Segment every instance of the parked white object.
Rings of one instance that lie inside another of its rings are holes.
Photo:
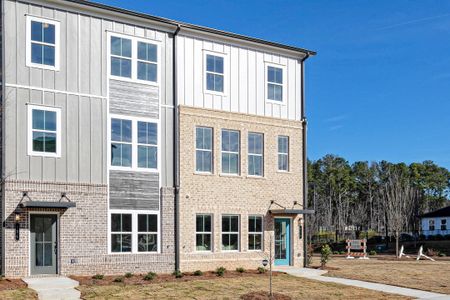
[[[402,244],[398,258],[401,259],[404,255],[406,258],[410,258],[410,256],[406,255],[404,252],[404,247]]]
[[[416,260],[420,260],[421,257],[423,257],[432,261],[436,261],[434,259],[423,254],[423,246],[421,246],[419,250],[418,255]]]

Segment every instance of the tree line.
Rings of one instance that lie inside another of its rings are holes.
[[[308,208],[315,209],[315,214],[308,216],[308,238],[324,233],[333,234],[335,240],[358,236],[369,231],[378,235],[395,236],[397,243],[402,232],[419,233],[419,215],[449,205],[450,187],[450,172],[431,161],[407,164],[403,163],[392,163],[387,161],[375,162],[359,161],[351,164],[343,158],[335,155],[327,155],[315,161],[308,161]]]

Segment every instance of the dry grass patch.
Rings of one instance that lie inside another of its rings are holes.
[[[196,299],[200,300],[213,299],[238,299],[243,295],[252,292],[267,291],[268,287],[268,275],[262,276],[255,276],[236,278],[223,278],[211,280],[201,280],[170,282],[165,282],[142,285],[109,285],[101,286],[87,285],[82,285],[78,288],[82,293],[83,299]],[[397,299],[410,299],[405,297],[330,283],[324,283],[282,274],[274,278],[274,292],[286,295],[294,299]]]
[[[368,260],[363,260],[357,259],[349,260],[342,257],[333,257],[327,265],[330,267],[327,276],[331,276],[345,278],[361,280],[417,289],[447,294],[450,294],[450,261],[437,261],[435,262],[422,260],[408,259],[396,260],[395,257],[389,257],[393,259],[386,259],[386,257],[374,258],[372,257]],[[312,264],[318,266],[320,263],[320,258],[315,257]]]
[[[21,289],[8,290],[4,290],[0,291],[0,299],[11,300],[21,300],[38,299],[37,295],[33,290],[25,288],[19,288]]]

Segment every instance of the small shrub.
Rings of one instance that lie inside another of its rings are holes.
[[[313,244],[308,244],[307,249],[307,266],[310,266],[312,264],[314,248],[312,245]]]
[[[369,253],[369,255],[373,256],[378,254],[377,253],[375,250],[371,250]]]
[[[157,274],[156,276],[156,273],[152,272],[148,272],[144,277],[143,279],[147,281],[150,281],[156,278]]]
[[[263,267],[258,267],[257,270],[259,274],[264,274],[267,270]]]
[[[327,244],[326,244],[322,246],[321,251],[321,264],[322,268],[324,268],[329,260],[332,252],[330,246]]]
[[[432,256],[436,256],[438,253],[439,252],[434,249],[430,248],[429,247],[426,251],[426,255],[432,257]]]
[[[177,270],[173,272],[172,275],[176,277],[174,278],[181,278],[183,277],[183,273],[181,271]]]
[[[334,256],[335,255],[338,255],[339,253],[339,251],[333,251]]]
[[[114,279],[113,282],[120,283],[124,281],[124,278],[122,277],[118,277]]]
[[[202,276],[203,274],[204,273],[200,270],[196,270],[193,274],[195,276]]]
[[[220,267],[216,269],[216,272],[217,276],[222,277],[223,277],[226,271],[227,270],[223,267]]]
[[[124,276],[126,277],[124,278],[131,278],[133,275],[133,273],[128,272],[127,273],[126,272]]]
[[[439,240],[444,240],[444,236],[440,234],[436,234],[438,235],[435,235],[435,240],[441,241]]]
[[[442,252],[439,252],[438,256],[441,257],[446,257],[446,254]]]
[[[246,270],[242,267],[238,267],[237,269],[236,267],[236,272],[240,273],[244,273],[245,271]]]
[[[343,255],[347,253],[344,251],[339,251],[339,254]]]
[[[103,274],[94,274],[96,275],[92,276],[93,279],[101,280],[105,277],[104,276]]]

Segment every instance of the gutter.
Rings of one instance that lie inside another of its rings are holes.
[[[173,132],[174,130],[173,137],[174,138],[173,145],[174,149],[173,160],[173,171],[174,199],[174,235],[175,239],[174,243],[175,257],[175,271],[179,271],[180,269],[180,222],[179,192],[180,188],[180,183],[179,164],[180,160],[179,147],[179,114],[177,94],[177,64],[176,53],[177,55],[176,46],[176,38],[178,34],[181,29],[181,25],[177,25],[177,27],[172,37],[172,51],[173,67],[172,81],[173,95]]]

